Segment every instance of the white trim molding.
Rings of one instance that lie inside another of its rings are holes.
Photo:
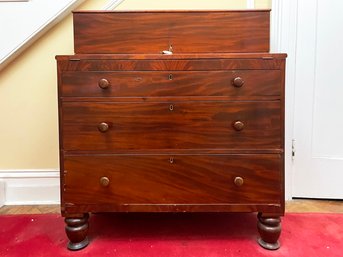
[[[255,7],[255,0],[247,0],[247,9],[254,9]]]
[[[112,0],[108,2],[103,8],[105,10],[113,10],[125,0]]]
[[[282,4],[283,3],[278,0],[273,0],[272,3],[271,17],[270,44],[271,48],[271,52],[279,52],[281,49],[280,43],[281,41],[281,35],[282,29],[281,25],[282,15]]]
[[[2,207],[5,203],[5,183],[4,181],[0,179],[0,207]]]
[[[276,52],[287,53],[286,67],[285,104],[285,176],[286,200],[292,199],[292,180],[293,172],[292,149],[292,141],[294,133],[293,129],[294,125],[294,110],[296,67],[296,58],[295,60],[297,45],[297,12],[298,0],[287,1],[279,0],[272,0],[271,23],[271,52]]]
[[[23,205],[46,204],[59,204],[60,200],[60,189],[59,170],[0,170],[0,191],[1,189],[1,184],[3,187],[3,205]],[[1,190],[0,195],[1,197]]]

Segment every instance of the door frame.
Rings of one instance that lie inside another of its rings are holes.
[[[287,53],[288,55],[286,62],[285,94],[285,200],[292,200],[293,172],[294,174],[293,163],[293,158],[292,151],[293,153],[294,125],[295,88],[296,82],[296,63],[297,39],[297,27],[298,5],[298,0],[292,0],[288,1],[280,0],[272,0],[271,21],[271,52],[276,52]]]

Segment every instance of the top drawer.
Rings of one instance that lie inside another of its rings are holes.
[[[126,53],[131,54],[143,53],[154,54],[160,53],[164,50],[171,50],[175,53],[220,53],[229,52],[233,53],[242,52],[269,52],[269,10],[244,10],[242,11],[147,11],[122,12],[118,11],[106,12],[74,12],[74,45],[75,53],[106,54]]]
[[[66,97],[143,97],[149,96],[151,97],[166,96],[265,96],[279,96],[281,92],[281,74],[280,70],[228,70],[224,71],[134,71],[100,72],[64,72],[61,77],[62,83],[61,92],[61,96]]]

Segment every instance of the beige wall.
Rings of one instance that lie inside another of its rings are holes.
[[[58,162],[58,139],[57,114],[56,65],[54,57],[57,54],[73,54],[72,27],[72,19],[70,14],[69,16],[53,28],[26,50],[4,69],[0,71],[0,115],[1,119],[0,134],[0,169],[57,169],[59,165]],[[106,4],[107,0],[88,0],[78,9],[100,9]]]
[[[247,0],[172,0],[174,1],[168,0],[126,0],[115,9],[120,10],[133,10],[170,9],[246,9],[247,4]],[[263,9],[271,7],[271,0],[255,0],[255,8]]]
[[[255,8],[258,9],[271,9],[272,3],[271,4],[272,0],[255,0]]]
[[[9,169],[22,169],[26,170],[33,169],[58,169],[58,158],[57,94],[56,75],[56,64],[54,56],[58,54],[73,54],[72,27],[72,19],[70,15],[53,28],[18,57],[4,69],[0,73],[0,115],[1,119],[0,134],[0,170]],[[116,8],[121,10],[144,9],[196,9],[245,9],[247,0],[213,0],[209,1],[191,0],[186,1],[182,0],[145,0],[126,0]],[[107,0],[88,0],[78,9],[100,9],[106,4]],[[256,8],[270,8],[270,0],[256,0]]]
[[[246,8],[246,0],[171,0],[130,0],[126,0],[115,9],[122,10],[149,10],[158,9],[158,10],[165,9],[242,9]]]

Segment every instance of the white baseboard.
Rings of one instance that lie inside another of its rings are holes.
[[[4,190],[2,204],[5,205],[27,205],[50,204],[60,204],[60,191],[59,170],[0,170],[0,202],[1,200],[1,184]]]
[[[2,180],[0,180],[0,207],[4,205],[5,203],[5,182]]]

